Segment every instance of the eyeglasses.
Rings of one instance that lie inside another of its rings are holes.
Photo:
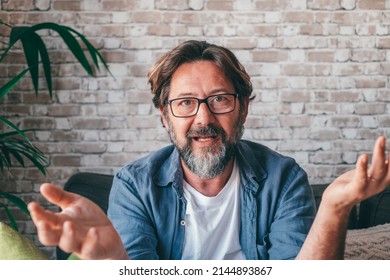
[[[236,99],[238,96],[238,94],[219,94],[217,95],[211,95],[204,99],[200,99],[193,97],[178,98],[165,101],[165,104],[169,104],[171,109],[172,114],[176,117],[181,118],[191,117],[197,114],[201,103],[205,103],[212,114],[223,114],[228,113],[234,111],[236,104]]]

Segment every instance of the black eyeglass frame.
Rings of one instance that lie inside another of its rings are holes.
[[[211,95],[203,99],[195,98],[197,97],[189,97],[177,98],[169,100],[166,99],[164,103],[170,107],[172,115],[178,118],[187,118],[195,116],[198,112],[201,104],[205,103],[211,113],[216,114],[226,114],[231,112],[235,110],[236,105],[236,101],[239,97],[239,93],[229,93],[225,94],[221,94]],[[178,116],[174,114],[171,103],[177,100],[180,100],[184,99],[194,99],[198,101],[198,105],[196,110],[193,114],[186,116]],[[222,113],[215,112],[211,109],[207,101],[211,98],[213,97],[217,97],[218,96],[232,96],[234,97],[234,101],[233,108],[230,110],[226,112],[220,112]]]

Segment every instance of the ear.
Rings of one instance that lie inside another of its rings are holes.
[[[164,107],[160,107],[160,108],[161,121],[163,125],[167,130],[169,126],[168,127],[168,123],[164,113]]]
[[[249,97],[247,97],[243,100],[244,102],[244,109],[242,113],[244,115],[242,116],[243,124],[244,124],[246,120],[249,110]]]

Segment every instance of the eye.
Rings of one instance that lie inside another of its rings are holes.
[[[177,106],[186,107],[194,106],[197,102],[197,100],[195,99],[182,99],[175,101],[177,102]]]
[[[209,102],[212,103],[225,103],[229,101],[229,100],[228,96],[224,95],[217,95],[210,98]]]

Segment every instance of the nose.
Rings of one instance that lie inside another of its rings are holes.
[[[195,123],[198,124],[206,125],[215,121],[215,117],[214,115],[209,109],[206,103],[201,103],[198,110],[197,114],[195,116]]]

